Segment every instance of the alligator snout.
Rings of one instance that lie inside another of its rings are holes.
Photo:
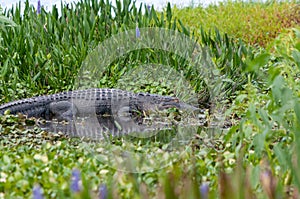
[[[160,104],[159,108],[164,109],[172,108],[176,108],[181,110],[193,112],[195,111],[199,111],[202,112],[202,109],[196,107],[180,101],[178,98],[172,98],[174,99],[166,100],[162,101]]]
[[[174,99],[166,100],[163,101],[159,104],[161,109],[176,108],[178,108],[179,110],[180,106],[179,99],[175,98]]]
[[[183,110],[192,111],[190,112],[199,111],[200,113],[204,113],[204,110],[188,104],[183,102],[180,102],[179,105],[179,109]]]

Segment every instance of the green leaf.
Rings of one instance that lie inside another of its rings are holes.
[[[297,50],[293,50],[292,52],[292,56],[295,62],[298,67],[299,70],[300,68],[300,52]]]
[[[270,120],[268,115],[266,111],[262,109],[259,109],[258,112],[261,117],[261,118],[264,123],[264,124],[268,126],[268,128],[271,128]]]
[[[190,31],[186,28],[181,20],[178,20],[179,23],[181,27],[184,34],[188,36],[190,36]]]
[[[1,23],[5,23],[11,26],[17,26],[17,24],[15,22],[4,16],[1,16],[0,14],[0,21]]]
[[[300,29],[295,28],[291,29],[293,30],[297,38],[300,39]]]
[[[265,135],[262,133],[258,134],[256,134],[253,140],[253,144],[255,152],[259,155],[257,156],[260,156],[264,148],[265,139]]]
[[[255,58],[247,64],[246,71],[251,72],[258,72],[259,69],[267,64],[270,58],[270,54],[266,53],[264,53],[260,55]]]
[[[298,102],[296,104],[295,102],[294,110],[298,121],[298,125],[300,122],[300,103]]]
[[[3,161],[6,165],[10,165],[11,163],[11,161],[8,155],[3,155]]]
[[[288,151],[283,149],[278,145],[280,144],[276,144],[274,147],[274,153],[276,156],[280,164],[283,168],[284,172],[290,165],[290,161],[287,160],[291,160],[290,159],[289,155],[290,156]]]
[[[278,104],[282,103],[282,88],[285,84],[284,78],[280,75],[278,76],[274,79],[271,89],[272,89],[272,95],[274,100],[277,105],[280,105]]]

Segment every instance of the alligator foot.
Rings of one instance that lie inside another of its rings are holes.
[[[75,105],[72,102],[68,101],[57,101],[59,102],[54,102],[50,103],[50,110],[52,117],[49,119],[57,119],[58,121],[62,121],[64,120],[70,122],[71,122],[76,115],[77,113],[77,109]]]

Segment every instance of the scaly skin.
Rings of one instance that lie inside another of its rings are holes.
[[[184,103],[179,102],[178,98],[168,96],[164,96],[145,93],[134,93],[117,89],[99,89],[95,88],[93,89],[81,90],[64,92],[51,95],[47,95],[24,99],[8,103],[0,106],[0,115],[3,115],[6,110],[10,110],[11,114],[21,113],[30,117],[40,118],[49,121],[43,126],[51,131],[64,131],[72,135],[79,136],[82,131],[84,135],[89,134],[89,136],[99,130],[103,132],[109,130],[112,134],[127,133],[131,131],[143,131],[148,129],[140,120],[144,113],[149,111],[162,110],[170,108],[183,108],[192,107]],[[86,132],[92,129],[93,133],[88,133]],[[61,121],[66,121],[67,124],[61,123]],[[83,123],[77,122],[83,120],[85,121]]]
[[[134,93],[117,89],[88,89],[86,90],[81,90],[64,92],[51,95],[46,95],[14,101],[0,106],[0,115],[3,115],[5,111],[9,109],[11,114],[21,113],[30,117],[42,118],[47,120],[54,119],[62,120],[63,119],[70,119],[70,116],[92,114],[95,110],[97,115],[113,114],[113,109],[126,107],[130,106],[131,109],[135,108],[141,111],[151,110],[156,108],[161,109],[173,107],[180,108],[180,104],[178,99],[173,97],[142,93],[134,94]],[[122,104],[125,107],[121,107]]]

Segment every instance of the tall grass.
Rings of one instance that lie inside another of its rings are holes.
[[[60,10],[61,16],[58,15],[58,10],[54,5],[51,12],[47,12],[42,8],[41,13],[37,15],[34,7],[30,6],[27,0],[25,4],[24,15],[21,14],[21,3],[4,13],[7,17],[8,15],[18,25],[14,27],[7,27],[0,32],[2,36],[0,53],[1,67],[1,95],[7,96],[6,100],[10,100],[14,98],[27,97],[26,93],[50,93],[62,90],[70,89],[78,70],[87,54],[89,52],[105,39],[118,32],[127,29],[134,29],[138,23],[139,27],[157,26],[155,27],[167,27],[164,17],[160,19],[154,11],[143,14],[141,7],[137,8],[133,2],[129,1],[124,1],[122,5],[120,1],[116,1],[116,8],[106,1],[82,1],[77,3],[73,3],[67,6],[62,5]],[[20,90],[27,91],[22,93]]]
[[[5,96],[4,101],[27,97],[38,94],[51,93],[71,89],[83,61],[89,53],[101,42],[118,32],[136,28],[151,27],[167,28],[173,30],[178,30],[189,37],[193,37],[193,33],[180,21],[174,18],[170,3],[165,12],[159,13],[145,6],[145,12],[142,11],[143,5],[137,8],[131,0],[117,1],[115,7],[108,2],[95,0],[81,2],[61,6],[60,15],[58,10],[54,5],[51,12],[47,12],[42,8],[41,13],[37,14],[34,7],[30,6],[27,0],[25,4],[24,15],[21,14],[21,3],[6,11],[5,15],[10,17],[18,26],[2,29],[3,38],[1,42],[0,56],[1,64],[1,82],[0,95]],[[214,65],[219,68],[227,81],[224,91],[229,94],[241,88],[247,77],[237,78],[237,76],[245,67],[244,59],[251,56],[251,49],[241,42],[237,44],[226,35],[222,35],[216,30],[215,34],[208,33],[201,31],[202,46],[215,61]],[[151,57],[152,62],[159,63],[164,59],[173,65],[176,70],[183,70],[187,79],[191,81],[197,92],[203,91],[203,81],[197,81],[199,71],[187,70],[187,61],[167,52],[154,53],[150,50],[129,53],[122,61],[121,59],[111,63],[106,74],[115,74],[114,76],[102,77],[102,86],[112,87],[123,69],[132,64],[137,58],[142,63]],[[236,89],[229,90],[230,86]],[[200,97],[205,99],[205,95]]]

